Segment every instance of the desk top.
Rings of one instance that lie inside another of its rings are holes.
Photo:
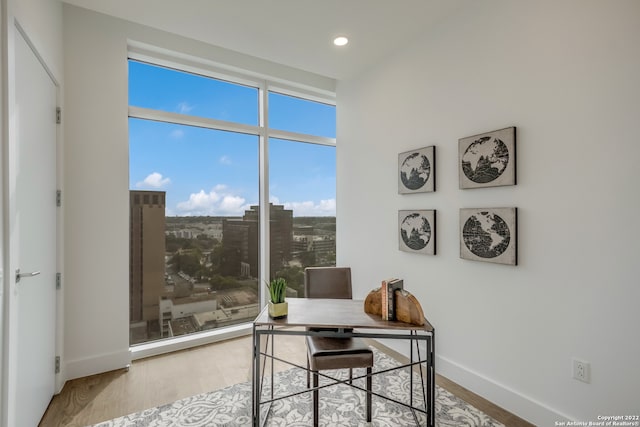
[[[412,330],[423,330],[432,333],[434,329],[431,324],[425,319],[425,325],[415,325],[397,321],[387,321],[376,315],[364,313],[364,300],[338,299],[327,299],[287,298],[288,306],[288,316],[280,319],[273,319],[268,316],[268,307],[264,307],[253,323],[257,326],[296,326],[320,328],[358,328],[381,329]]]

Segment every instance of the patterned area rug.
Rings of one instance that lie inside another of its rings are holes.
[[[235,385],[219,390],[186,398],[167,405],[153,408],[98,424],[94,427],[193,427],[216,426],[251,426],[251,382]],[[403,406],[372,396],[372,423],[366,423],[365,393],[342,384],[320,389],[320,425],[329,427],[348,426],[378,426],[382,427],[415,426],[415,420],[411,412]],[[499,427],[503,425],[440,387],[436,387],[436,425],[442,427],[476,426]],[[273,402],[266,426],[312,426],[312,393],[303,393],[298,395]],[[373,391],[404,402],[409,401],[409,369],[401,369],[373,377]],[[306,371],[294,368],[275,374],[275,396],[282,396],[306,389]],[[400,364],[394,359],[374,349],[377,370],[384,370]],[[347,379],[348,370],[322,372],[335,378]],[[414,373],[414,396],[422,396],[419,375]],[[418,412],[419,425],[425,425],[426,417]],[[364,375],[365,371],[356,369],[353,377]],[[364,378],[353,382],[364,388]],[[262,412],[263,419],[267,412],[266,404]],[[320,385],[329,381],[321,377]],[[264,388],[265,394],[270,388],[267,383]]]

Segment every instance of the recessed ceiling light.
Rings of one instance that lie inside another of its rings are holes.
[[[336,37],[333,42],[335,46],[343,46],[347,44],[348,42],[348,38],[343,36],[338,36],[340,37]]]

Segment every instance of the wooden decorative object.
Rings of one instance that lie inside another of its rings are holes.
[[[382,315],[382,293],[381,288],[377,288],[370,291],[365,300],[364,307],[365,313],[372,314],[380,316]]]
[[[419,302],[411,293],[405,290],[400,290],[395,292],[396,296],[396,319],[399,321],[411,324],[419,325],[421,326],[425,324],[425,320],[423,311]]]
[[[425,324],[424,315],[423,311],[419,302],[411,293],[405,290],[399,291],[395,291],[396,301],[396,320],[407,323],[421,326]],[[380,287],[371,291],[366,298],[364,304],[364,310],[366,313],[380,316],[382,315],[382,293]]]

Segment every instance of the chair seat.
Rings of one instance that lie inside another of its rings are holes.
[[[359,368],[373,366],[373,352],[360,338],[335,338],[312,336],[306,336],[307,341],[309,360],[311,370],[316,371],[330,369]]]
[[[319,426],[319,371],[323,370],[344,369],[349,369],[349,384],[352,384],[354,368],[366,368],[367,374],[365,379],[366,385],[366,421],[371,423],[372,413],[371,399],[373,360],[373,351],[359,338],[344,338],[313,336],[306,336],[307,350],[307,387],[310,387],[310,377],[313,376],[313,426]],[[351,272],[350,267],[306,267],[304,282],[306,298],[352,299]],[[310,331],[324,330],[327,328],[317,329],[309,328]],[[335,327],[327,330],[336,331]],[[344,332],[352,332],[351,328]]]

